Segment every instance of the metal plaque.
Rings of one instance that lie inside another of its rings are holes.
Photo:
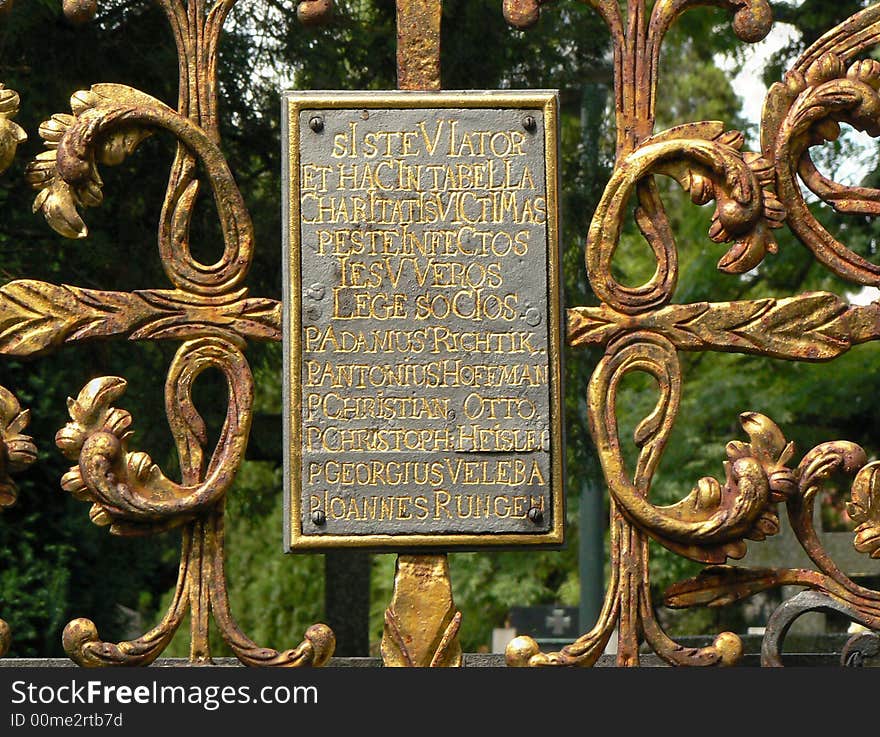
[[[285,99],[286,178],[285,315],[284,333],[286,549],[357,547],[384,549],[427,547],[439,549],[562,543],[563,527],[560,314],[557,185],[557,97],[554,91],[443,93],[290,93]]]

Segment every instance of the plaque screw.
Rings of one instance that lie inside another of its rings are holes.
[[[325,295],[325,288],[323,284],[319,283],[315,283],[310,286],[306,292],[306,295],[310,298],[318,301],[322,300]]]
[[[309,121],[309,126],[312,131],[316,133],[322,132],[324,128],[324,119],[320,116],[312,116]]]
[[[527,324],[533,327],[537,327],[541,322],[541,314],[537,309],[533,308],[528,308],[524,316],[524,319]]]
[[[326,520],[326,516],[324,511],[319,509],[312,512],[311,515],[311,519],[314,525],[321,526],[325,524]]]
[[[542,510],[536,507],[531,507],[527,513],[528,518],[532,523],[536,524],[540,524],[543,519],[543,514]]]
[[[530,115],[526,115],[522,120],[522,124],[524,129],[530,133],[534,133],[537,129],[537,123],[534,117]]]

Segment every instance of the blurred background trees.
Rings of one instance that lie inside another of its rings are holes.
[[[75,616],[94,618],[105,639],[117,640],[149,627],[161,611],[176,577],[179,534],[119,541],[89,523],[86,508],[61,491],[58,481],[67,466],[51,439],[66,420],[65,399],[96,375],[124,375],[130,386],[122,404],[135,416],[136,443],[172,475],[176,462],[164,415],[162,381],[175,346],[112,341],[77,345],[31,361],[0,360],[0,380],[30,409],[41,461],[20,477],[19,504],[0,517],[0,610],[16,632],[11,655],[60,655],[60,628]],[[97,82],[120,82],[175,104],[177,77],[174,44],[162,13],[147,0],[102,0],[96,21],[74,29],[62,19],[59,0],[27,0],[0,22],[0,79],[23,95],[19,121],[31,136],[0,183],[0,276],[3,282],[22,277],[93,288],[126,290],[167,285],[153,244],[174,147],[169,138],[153,137],[120,167],[104,168],[105,203],[85,214],[91,232],[87,241],[64,241],[31,211],[32,194],[23,181],[24,166],[39,150],[38,123],[66,106],[71,93]],[[280,94],[284,89],[386,89],[395,87],[394,4],[391,0],[337,0],[334,21],[316,30],[296,23],[293,0],[240,0],[221,47],[220,83],[222,144],[256,223],[257,247],[249,283],[252,295],[280,298],[281,185]],[[499,3],[444,0],[443,76],[446,89],[552,88],[561,90],[562,203],[565,295],[567,305],[594,304],[583,265],[583,240],[613,162],[614,139],[608,36],[598,16],[583,4],[566,1],[545,6],[539,26],[525,33],[507,27]],[[847,438],[875,453],[879,419],[871,400],[880,388],[880,373],[872,371],[880,346],[868,343],[828,365],[797,364],[735,355],[682,354],[684,389],[681,413],[655,483],[656,500],[677,501],[704,475],[720,475],[725,442],[739,436],[738,414],[749,408],[771,416],[802,451],[828,439]],[[281,450],[271,442],[281,431],[281,346],[268,343],[247,348],[256,377],[258,425],[244,466],[229,501],[228,546],[231,604],[245,631],[261,643],[289,647],[310,623],[325,617],[323,555],[281,555],[282,503]],[[585,385],[600,352],[583,351],[566,355],[566,417],[568,448],[568,543],[564,551],[453,553],[451,563],[455,601],[464,612],[463,647],[470,652],[489,645],[492,627],[503,626],[509,606],[543,603],[578,604],[579,498],[605,492],[584,418]],[[745,120],[729,79],[746,52],[730,31],[728,14],[716,8],[688,11],[666,40],[660,86],[658,128],[693,120],[718,119],[749,134],[748,148],[756,148],[756,129]],[[723,251],[706,236],[712,209],[696,207],[672,185],[662,187],[679,246],[682,271],[676,302],[746,299],[825,289],[851,295],[853,291],[817,266],[804,247],[780,230],[780,253],[740,279],[719,273],[714,266]],[[777,17],[792,28],[788,43],[767,61],[767,82],[774,81],[806,44],[863,5],[859,0],[774,3]],[[358,570],[371,578],[369,641],[377,645],[393,581],[394,555],[360,557]],[[632,377],[618,406],[624,434],[652,409],[656,398],[652,382]],[[642,278],[654,270],[648,250],[630,223],[615,266],[623,277]],[[739,610],[712,610],[670,619],[678,632],[711,632],[745,625]],[[197,254],[209,262],[219,240],[210,196],[200,203],[194,225]],[[834,225],[852,249],[869,256],[877,249],[876,228],[868,219],[855,217]],[[651,580],[658,591],[700,567],[655,548]],[[225,412],[225,388],[205,375],[195,396],[209,426],[218,427]],[[824,160],[834,173],[846,152],[874,157],[876,146],[842,142]],[[186,654],[185,627],[167,654]]]

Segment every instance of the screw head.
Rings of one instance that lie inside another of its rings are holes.
[[[522,120],[522,125],[525,130],[533,134],[537,129],[537,122],[535,118],[530,115],[525,115]]]
[[[306,296],[311,299],[318,301],[322,300],[326,294],[326,290],[323,284],[319,282],[315,282],[306,291]]]
[[[540,524],[543,519],[543,511],[536,507],[532,507],[527,511],[527,516],[530,521],[535,524]]]
[[[323,526],[326,521],[326,516],[323,510],[317,509],[319,510],[314,510],[311,514],[311,519],[313,524],[319,526]]]
[[[320,116],[316,115],[309,118],[309,126],[312,131],[316,133],[322,132],[324,128],[324,119]]]

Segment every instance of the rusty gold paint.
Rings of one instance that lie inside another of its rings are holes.
[[[16,396],[0,385],[0,512],[15,503],[17,498],[17,487],[9,474],[23,471],[36,460],[37,450],[31,437],[22,433],[29,420],[29,410],[22,411]],[[8,652],[12,641],[12,633],[8,624],[0,617],[0,659]]]
[[[16,395],[0,385],[0,512],[16,503],[18,488],[10,475],[23,471],[36,460],[37,450],[32,438],[22,432],[30,420],[30,410],[22,410]],[[20,94],[0,84],[0,173],[5,172],[13,161],[18,146],[27,139],[26,132],[12,119],[17,115],[20,105]],[[0,618],[0,658],[8,652],[12,641],[12,632],[7,622]],[[12,3],[7,3],[0,11],[9,11]]]
[[[609,27],[613,43],[617,130],[617,162],[590,225],[585,248],[587,274],[600,305],[568,310],[568,341],[573,347],[602,346],[605,351],[588,385],[588,417],[611,498],[611,577],[596,627],[556,653],[542,653],[533,639],[522,635],[508,646],[507,661],[513,666],[593,665],[617,627],[619,665],[638,665],[640,639],[672,665],[732,665],[743,655],[738,636],[723,632],[706,649],[682,648],[665,634],[654,616],[650,593],[647,544],[649,537],[677,554],[711,565],[695,578],[673,586],[666,594],[667,606],[719,606],[779,585],[806,585],[827,597],[831,607],[874,629],[880,627],[878,594],[851,581],[829,558],[813,528],[813,508],[823,480],[834,471],[854,477],[848,511],[855,524],[855,549],[876,558],[880,555],[880,472],[858,446],[841,440],[813,448],[794,466],[795,451],[775,422],[755,411],[739,417],[748,440],[728,443],[723,477],[699,479],[692,492],[678,503],[660,507],[650,501],[651,484],[676,418],[683,388],[677,351],[729,351],[797,361],[829,361],[861,343],[879,338],[878,303],[858,307],[832,293],[818,293],[726,303],[671,304],[678,277],[677,245],[654,180],[657,174],[673,178],[697,205],[716,204],[707,239],[725,246],[716,268],[731,275],[747,272],[778,251],[773,231],[786,225],[826,268],[854,284],[880,285],[880,268],[850,251],[818,223],[805,204],[800,182],[841,213],[880,214],[878,190],[840,185],[818,173],[809,155],[809,147],[837,138],[841,121],[874,135],[880,134],[880,62],[859,57],[880,42],[880,4],[859,12],[817,41],[768,93],[762,121],[760,152],[744,151],[744,135],[715,121],[688,122],[655,134],[654,111],[662,38],[679,14],[703,0],[614,1],[589,0]],[[760,541],[779,532],[779,504],[786,507],[794,532],[818,570],[750,570],[722,564],[745,555],[747,541]],[[633,440],[640,450],[635,470],[624,465],[615,404],[621,379],[635,370],[654,376],[659,390],[655,409],[637,426]],[[633,205],[636,222],[656,258],[655,274],[641,285],[618,283],[611,270],[624,219]],[[733,12],[733,31],[744,41],[755,42],[768,33],[773,18],[765,0],[717,3]],[[504,12],[512,24],[525,27],[537,21],[541,3],[533,0],[507,0]],[[765,663],[777,665],[779,636],[769,635]]]
[[[446,554],[428,555],[400,555],[396,560],[393,599],[386,611],[381,651],[384,666],[405,667],[461,667],[462,658],[458,634],[462,614],[454,609],[448,561]],[[397,0],[398,18],[398,88],[435,90],[440,88],[440,44],[439,37],[442,0]]]
[[[381,645],[381,654],[385,667],[461,667],[462,651],[457,637],[462,615],[456,610],[452,596],[447,555],[400,555],[397,559],[392,601],[385,613],[384,632]]]
[[[243,351],[248,340],[280,340],[281,305],[275,300],[249,298],[244,283],[253,255],[253,227],[245,203],[221,151],[217,112],[217,51],[222,27],[236,0],[157,0],[169,22],[177,47],[181,69],[177,110],[142,92],[120,84],[97,84],[73,94],[70,113],[55,114],[39,127],[45,148],[28,167],[27,178],[37,192],[34,207],[61,236],[84,239],[88,234],[83,211],[100,204],[103,196],[99,167],[118,164],[133,153],[145,138],[163,129],[179,141],[159,224],[159,251],[171,288],[121,292],[100,291],[28,280],[17,280],[0,288],[0,318],[8,328],[0,341],[0,353],[24,356],[56,350],[73,341],[118,336],[133,340],[181,340],[165,383],[166,410],[180,461],[182,482],[170,480],[147,454],[129,447],[133,417],[118,405],[127,384],[121,377],[100,377],[89,382],[68,404],[70,422],[57,433],[56,443],[73,464],[62,480],[62,487],[79,500],[90,502],[90,520],[117,535],[148,535],[179,527],[183,531],[180,570],[173,602],[158,625],[142,636],[123,643],[103,643],[93,622],[83,618],[69,622],[62,635],[66,653],[81,666],[147,665],[160,655],[189,612],[192,664],[210,664],[209,628],[212,618],[223,640],[245,665],[276,666],[322,665],[331,657],[336,641],[326,625],[312,625],[299,645],[283,652],[259,646],[241,631],[231,614],[227,594],[224,543],[225,498],[243,461],[252,417],[253,381]],[[227,379],[228,395],[227,419],[214,452],[206,454],[206,427],[192,399],[192,388],[200,374],[213,367]],[[189,224],[199,188],[206,183],[212,191],[223,235],[222,253],[214,263],[202,264],[191,255]],[[88,21],[97,8],[96,0],[65,0],[64,11],[72,22]],[[306,0],[300,14],[312,22],[326,16],[330,7],[326,0]],[[0,93],[0,136],[11,106]],[[197,164],[205,177],[198,180]]]
[[[442,9],[441,0],[396,0],[397,16],[397,58],[398,90],[441,90],[440,54],[440,32]]]
[[[814,218],[806,204],[801,183],[841,214],[880,215],[880,189],[839,185],[818,172],[809,149],[837,137],[841,123],[880,136],[880,63],[867,54],[880,40],[880,4],[856,13],[811,45],[768,93],[761,122],[760,151],[744,151],[744,135],[714,121],[692,121],[655,133],[655,104],[663,38],[679,15],[697,5],[718,5],[731,12],[733,32],[746,43],[763,39],[773,23],[767,0],[586,0],[608,25],[613,49],[617,160],[586,237],[584,260],[599,305],[568,310],[568,338],[573,347],[602,346],[605,351],[588,386],[588,415],[610,494],[611,574],[596,626],[558,652],[544,653],[527,634],[513,640],[506,653],[510,666],[593,665],[617,628],[619,665],[638,665],[641,639],[671,665],[732,665],[742,656],[742,643],[733,633],[721,633],[705,648],[683,648],[666,635],[654,615],[649,572],[649,539],[707,566],[698,576],[670,587],[663,598],[668,607],[721,606],[778,586],[802,586],[814,591],[771,620],[762,662],[780,665],[779,642],[792,617],[812,607],[829,607],[873,629],[880,629],[880,594],[847,578],[825,551],[813,526],[815,503],[828,476],[837,471],[852,479],[847,511],[855,525],[853,546],[872,558],[880,557],[880,469],[856,444],[835,440],[810,449],[794,466],[795,451],[775,422],[755,411],[739,416],[746,438],[729,442],[719,477],[699,479],[690,494],[674,505],[658,506],[650,501],[651,484],[676,419],[682,388],[678,351],[731,351],[799,361],[828,361],[880,334],[880,305],[852,306],[834,293],[814,293],[737,302],[672,304],[679,273],[677,245],[654,177],[672,177],[697,205],[715,204],[707,240],[722,245],[717,268],[732,275],[747,272],[778,251],[774,230],[787,226],[819,263],[853,285],[880,285],[880,267],[857,255]],[[321,665],[333,654],[333,632],[314,624],[298,646],[282,652],[260,647],[241,632],[230,613],[224,568],[224,499],[242,459],[251,417],[251,377],[242,352],[248,340],[280,340],[280,304],[248,297],[244,283],[253,252],[253,227],[219,145],[216,62],[221,28],[236,0],[156,0],[171,24],[181,64],[177,109],[122,84],[99,84],[73,95],[70,113],[54,114],[39,129],[46,147],[29,168],[28,178],[38,192],[35,206],[61,235],[87,237],[83,210],[100,204],[103,193],[98,167],[119,163],[153,132],[164,129],[179,140],[159,227],[159,250],[171,288],[122,293],[20,280],[0,287],[0,320],[9,327],[0,340],[0,354],[23,356],[61,349],[68,342],[101,337],[182,340],[166,380],[166,405],[181,462],[182,480],[172,482],[145,454],[129,447],[130,414],[115,406],[125,386],[121,377],[103,377],[88,384],[70,404],[71,421],[58,435],[59,444],[74,464],[63,482],[71,494],[91,503],[91,518],[117,534],[152,533],[179,526],[183,535],[179,580],[173,600],[159,624],[141,637],[120,644],[102,642],[92,621],[78,618],[65,627],[64,648],[80,666],[143,665],[153,662],[191,611],[191,662],[210,663],[208,628],[210,619],[245,665]],[[386,615],[382,654],[386,665],[460,665],[459,627],[445,555],[399,556],[393,598]],[[399,88],[434,92],[431,107],[455,102],[440,90],[440,0],[397,0]],[[615,406],[620,380],[636,370],[656,377],[657,406],[637,427],[638,462],[631,472],[624,467]],[[750,569],[728,565],[750,545],[778,532],[780,503],[816,569]],[[223,371],[230,391],[226,430],[208,459],[203,423],[191,399],[191,384],[206,366]],[[188,225],[199,187],[197,163],[214,194],[223,231],[223,251],[215,264],[201,264],[191,256]],[[0,500],[12,501],[15,489],[7,475],[34,458],[33,443],[21,433],[27,416],[5,389],[0,393],[4,466],[0,470]],[[655,274],[641,285],[620,284],[611,269],[624,218],[631,211],[656,260]],[[0,169],[8,165],[25,134],[13,121],[19,95],[0,86]],[[534,26],[543,10],[544,0],[503,0],[503,15],[516,27]],[[295,10],[306,24],[329,18],[330,0],[303,0]],[[95,0],[62,0],[71,22],[87,21],[98,9]],[[0,654],[9,646],[9,628],[0,620]],[[12,0],[0,1],[0,14],[12,9]],[[548,171],[548,196],[558,173]],[[118,484],[101,474],[110,467]]]

